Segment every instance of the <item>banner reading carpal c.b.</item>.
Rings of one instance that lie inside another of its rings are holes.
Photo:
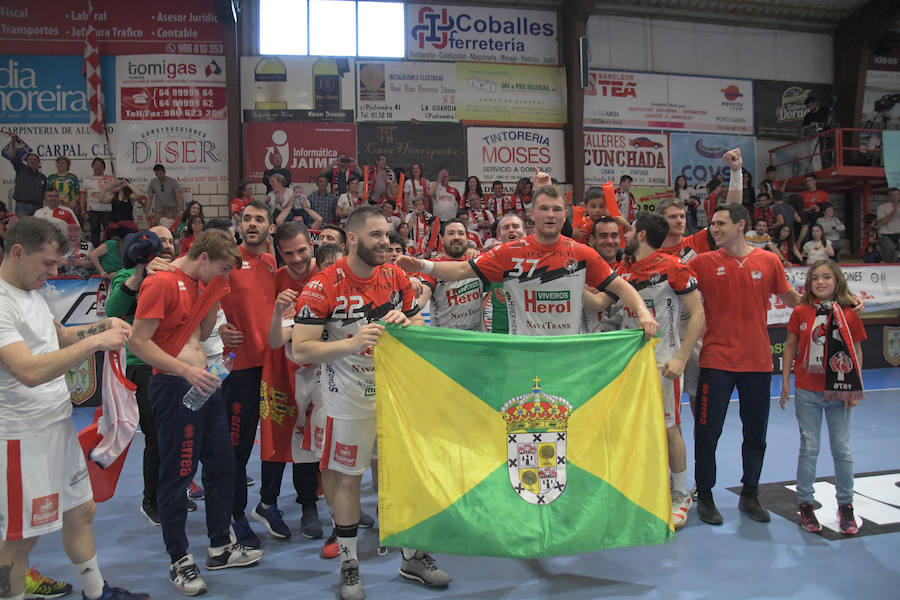
[[[552,337],[505,336],[443,329],[388,327],[375,349],[379,461],[379,508],[382,545],[414,547],[442,553],[525,558],[589,552],[604,548],[662,543],[673,537],[661,392],[652,344],[644,344],[640,330],[593,335]],[[583,361],[587,355],[607,357],[604,361]]]

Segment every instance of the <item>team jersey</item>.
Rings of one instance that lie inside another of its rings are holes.
[[[144,279],[139,289],[134,319],[159,319],[158,326],[151,339],[163,349],[167,348],[173,339],[178,337],[180,331],[190,316],[192,308],[200,296],[200,292],[198,282],[176,267],[172,267],[172,271],[158,271]]]
[[[705,228],[689,236],[683,237],[680,243],[670,246],[666,246],[659,248],[659,252],[675,256],[680,259],[682,263],[688,263],[699,254],[715,250],[717,247],[708,228]]]
[[[563,335],[580,333],[585,283],[602,291],[616,276],[605,261],[592,249],[562,235],[555,244],[548,246],[539,244],[531,234],[523,239],[505,243],[469,262],[487,288],[491,282],[502,282],[507,300],[510,333],[532,335]]]
[[[660,339],[655,348],[657,363],[661,366],[676,355],[681,343],[679,324],[681,320],[681,302],[679,296],[689,293],[697,289],[697,282],[690,269],[673,256],[656,251],[645,259],[631,263],[623,262],[618,269],[618,274],[632,285],[644,301],[648,309],[659,324],[659,335]],[[623,329],[640,328],[639,318],[619,300],[616,304],[616,308],[621,311]]]
[[[691,262],[703,299],[707,327],[700,356],[700,366],[733,372],[772,372],[772,365],[770,343],[766,326],[770,295],[787,293],[791,288],[781,262],[773,253],[755,248],[744,257],[731,256],[722,249],[700,255]]]
[[[70,172],[63,175],[55,173],[48,176],[46,182],[46,189],[50,190],[54,189],[58,191],[63,205],[68,206],[72,205],[80,196],[80,184],[77,176]]]
[[[227,318],[228,323],[233,325],[244,334],[243,342],[235,349],[234,370],[239,370],[262,366],[264,354],[268,347],[267,339],[271,315],[274,309],[275,291],[275,275],[276,265],[274,256],[265,252],[258,254],[252,253],[241,245],[242,263],[241,269],[235,269],[230,273],[229,280],[232,292],[223,298],[221,304]]]
[[[294,323],[305,325],[323,325],[327,340],[340,340],[352,337],[365,325],[383,318],[391,310],[400,310],[409,317],[419,313],[419,307],[407,275],[400,269],[390,264],[376,266],[371,277],[362,279],[353,274],[345,257],[316,275],[309,282],[296,302],[297,310]],[[371,351],[347,355],[322,364],[322,396],[328,417],[350,419],[367,419],[375,417],[375,386],[373,357]]]
[[[482,296],[486,288],[478,277],[472,277],[456,281],[449,281],[437,280],[429,274],[420,274],[420,280],[432,290],[431,303],[431,326],[473,331],[481,331],[483,319],[483,305]],[[440,258],[436,261],[450,261],[455,260],[450,258]]]
[[[601,313],[584,309],[582,319],[582,333],[596,333],[600,332],[613,331],[621,329],[622,321],[620,311],[615,310],[615,304]],[[620,260],[616,260],[609,264],[611,271],[618,272],[620,264]]]

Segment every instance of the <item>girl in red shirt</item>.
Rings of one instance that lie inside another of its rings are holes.
[[[867,337],[860,318],[850,307],[853,302],[841,269],[834,261],[827,259],[814,262],[808,270],[804,292],[789,321],[787,338],[784,348],[780,405],[784,408],[790,393],[789,377],[793,363],[795,378],[795,409],[801,436],[797,474],[797,489],[801,526],[805,531],[818,532],[821,528],[813,508],[817,457],[819,453],[822,415],[826,417],[835,472],[839,527],[844,534],[852,535],[859,531],[853,509],[853,465],[850,440],[851,410],[863,397],[861,374],[862,357],[860,342]]]

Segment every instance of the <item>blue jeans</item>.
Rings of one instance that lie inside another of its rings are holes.
[[[832,401],[824,402],[824,392],[816,392],[800,389],[795,389],[795,409],[801,436],[797,473],[797,493],[799,502],[813,503],[817,459],[820,447],[822,415],[824,411],[828,429],[836,479],[836,496],[838,504],[851,504],[853,499],[853,464],[850,439],[850,431],[852,423],[852,409],[846,409],[842,402]]]

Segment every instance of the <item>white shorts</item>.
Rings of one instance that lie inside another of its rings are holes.
[[[0,440],[0,480],[2,484],[0,496],[0,540],[18,540],[35,537],[61,529],[64,512],[93,500],[93,493],[82,449],[75,434],[72,419],[64,419],[27,438],[16,440]]]
[[[681,424],[680,413],[680,402],[682,387],[681,387],[683,376],[675,379],[662,376],[662,370],[659,371],[662,393],[662,399],[664,411],[666,429]]]
[[[319,466],[322,471],[331,470],[350,475],[362,475],[369,466],[373,452],[376,433],[376,418],[355,420],[327,417],[326,420],[322,459]]]

